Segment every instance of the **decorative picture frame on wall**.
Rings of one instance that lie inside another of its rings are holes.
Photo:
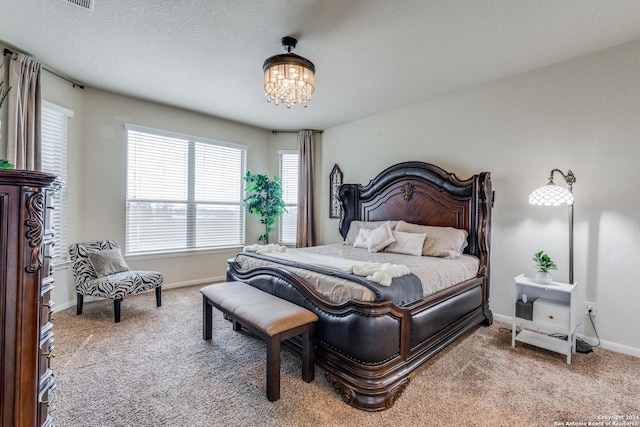
[[[343,174],[338,165],[335,164],[330,174],[330,205],[329,218],[341,218],[342,208],[339,199],[338,194],[339,188],[343,182]]]

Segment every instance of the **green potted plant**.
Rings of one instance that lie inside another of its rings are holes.
[[[5,159],[0,159],[0,169],[14,169],[15,166],[7,160]]]
[[[266,175],[247,172],[244,178],[246,185],[246,196],[242,204],[246,206],[249,212],[260,217],[260,222],[265,225],[265,234],[261,235],[258,240],[263,244],[268,244],[270,235],[273,230],[278,219],[285,211],[285,204],[282,195],[282,187],[279,179],[276,175],[270,180]]]
[[[558,270],[557,266],[551,258],[543,251],[539,251],[535,253],[533,259],[535,263],[538,270],[535,276],[535,280],[540,283],[550,283],[552,279],[550,272],[550,270]]]

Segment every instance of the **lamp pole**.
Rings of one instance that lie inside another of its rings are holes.
[[[575,198],[568,204],[569,212],[569,283],[574,284],[574,236],[574,208]],[[553,183],[553,175],[555,171],[561,174],[568,186],[569,193],[572,193],[572,185],[577,181],[572,171],[569,169],[566,175],[560,169],[553,169],[550,173],[549,181]]]
[[[574,240],[573,238],[574,220],[574,204],[572,203],[568,206],[569,210],[569,283],[572,284],[574,283],[574,278],[573,274],[574,270],[574,248],[573,244]]]

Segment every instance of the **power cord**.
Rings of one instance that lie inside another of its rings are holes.
[[[592,313],[592,309],[589,309],[588,314],[587,312],[588,315],[598,342],[596,345],[592,345],[592,347],[596,347],[600,346],[601,342],[596,329],[593,319]]]

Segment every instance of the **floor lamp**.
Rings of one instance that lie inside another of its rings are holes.
[[[574,254],[573,241],[573,230],[574,226],[573,218],[574,198],[572,192],[572,185],[577,181],[571,169],[566,174],[558,169],[553,169],[550,173],[548,184],[538,188],[531,193],[529,197],[529,203],[533,205],[550,206],[557,206],[567,203],[569,210],[569,283],[574,284],[573,274],[574,268],[573,252]],[[568,186],[568,189],[556,185],[553,180],[553,176],[555,172],[561,174]]]

